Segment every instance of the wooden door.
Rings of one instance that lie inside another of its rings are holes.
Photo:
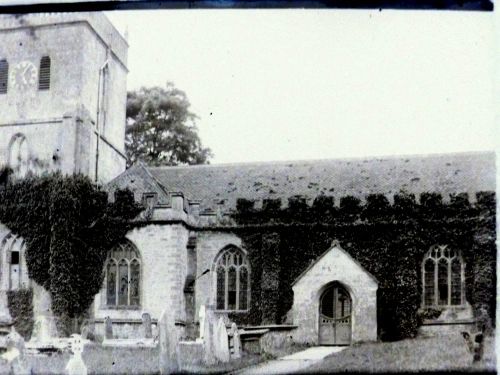
[[[351,342],[351,313],[352,303],[348,292],[341,285],[334,284],[324,291],[320,298],[319,325],[319,345],[349,345]]]

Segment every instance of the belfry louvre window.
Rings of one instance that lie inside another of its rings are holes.
[[[249,265],[246,256],[242,250],[232,246],[222,251],[217,259],[216,264],[216,306],[217,310],[239,311],[244,311],[248,309],[250,296],[250,278]]]
[[[3,59],[1,60],[0,61],[0,94],[6,94],[8,89],[8,77],[9,65],[7,61],[8,60]]]
[[[463,261],[460,252],[449,248],[445,245],[440,246],[436,245],[429,250],[424,258],[422,265],[423,306],[427,307],[438,306],[459,306],[465,304],[464,291],[464,285],[465,279],[464,274],[465,270]]]
[[[40,59],[39,79],[39,90],[49,90],[50,88],[50,84],[51,62],[50,57],[46,56],[45,56]]]
[[[140,305],[140,291],[141,263],[139,251],[131,242],[126,241],[117,245],[111,250],[105,263],[105,270],[106,304],[108,307],[117,306],[127,307]]]

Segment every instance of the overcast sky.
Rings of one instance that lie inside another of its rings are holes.
[[[197,122],[202,142],[214,151],[213,163],[252,161],[316,159],[342,157],[491,150],[495,147],[494,112],[493,13],[467,12],[340,10],[294,10],[183,10],[108,12],[108,16],[122,34],[128,28],[129,54],[128,89],[157,85],[171,81],[188,94],[194,112],[201,118]]]

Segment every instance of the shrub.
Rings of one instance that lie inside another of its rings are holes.
[[[100,289],[103,279],[103,266],[109,249],[124,236],[131,227],[131,220],[138,215],[141,209],[134,201],[133,194],[129,191],[118,192],[115,202],[108,204],[107,193],[93,183],[89,178],[82,175],[62,176],[59,172],[42,176],[31,176],[25,179],[11,182],[0,192],[0,221],[16,234],[24,238],[26,245],[26,260],[29,277],[49,291],[52,298],[52,309],[57,316],[73,318],[85,312],[92,302],[94,296]]]

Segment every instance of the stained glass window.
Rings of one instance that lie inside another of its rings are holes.
[[[433,246],[426,255],[423,261],[422,269],[423,297],[423,305],[428,307],[433,306],[455,306],[464,304],[464,266],[460,252],[449,248],[446,245],[442,246]]]
[[[140,306],[140,300],[141,263],[139,253],[133,244],[127,241],[116,246],[109,252],[105,267],[106,293],[106,306]]]
[[[216,264],[216,305],[218,310],[242,311],[248,309],[250,293],[249,290],[249,267],[246,256],[243,251],[235,247],[229,247],[222,252],[217,259]]]
[[[107,276],[106,278],[107,282],[107,289],[106,293],[107,297],[107,305],[115,305],[116,303],[116,264],[114,260],[110,259],[107,264],[106,272]]]
[[[433,305],[435,300],[435,279],[434,281],[435,273],[435,263],[433,259],[427,259],[424,264],[424,287],[425,301],[425,305]]]

